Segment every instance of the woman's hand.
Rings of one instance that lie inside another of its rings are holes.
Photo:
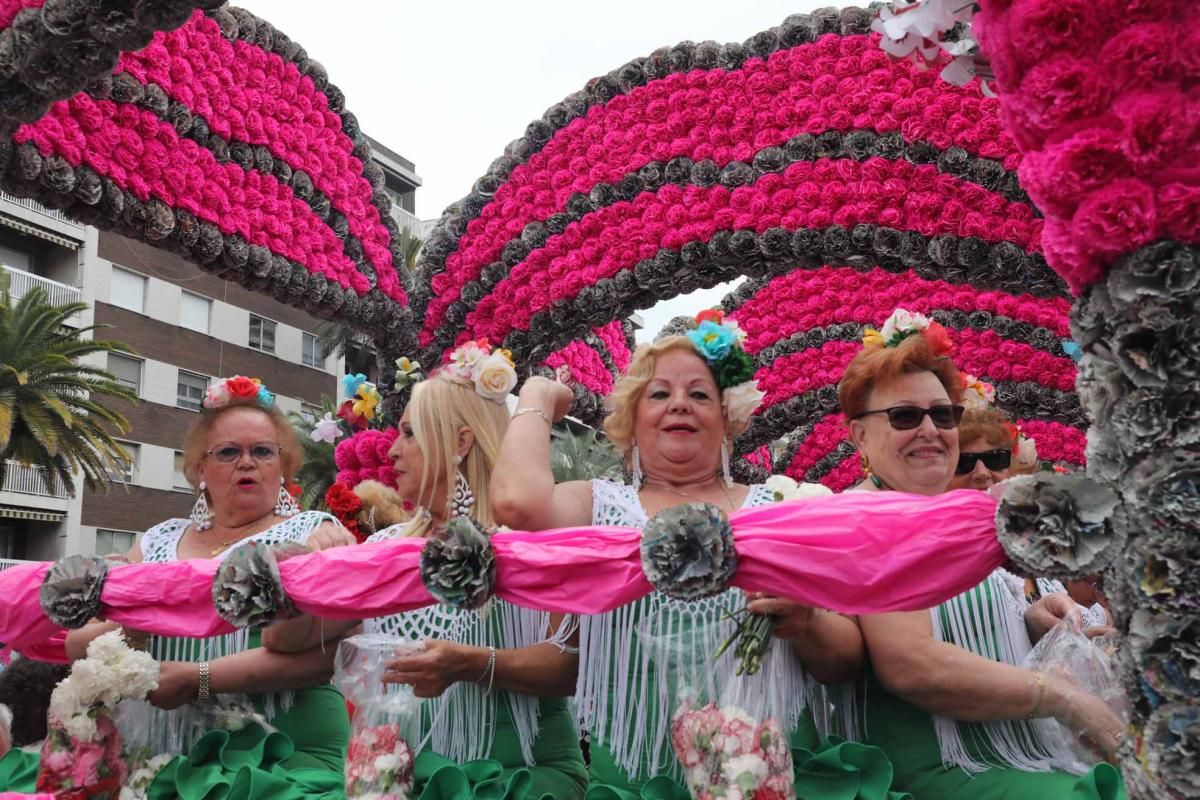
[[[147,700],[158,708],[169,710],[185,705],[196,698],[199,690],[199,664],[188,662],[166,661],[161,662],[157,688],[148,695]]]
[[[1046,595],[1035,602],[1027,611],[1025,617],[1026,627],[1032,642],[1036,643],[1051,629],[1079,607],[1066,593],[1055,593]]]
[[[519,396],[521,401],[518,405],[535,404],[541,408],[550,410],[552,419],[557,422],[567,415],[574,400],[573,392],[567,385],[538,376],[534,376],[528,379],[522,387]]]
[[[778,638],[794,641],[801,638],[811,630],[811,623],[815,616],[815,609],[784,598],[771,596],[761,593],[752,593],[747,595],[747,610],[754,614],[775,616],[773,635]]]
[[[341,526],[330,523],[323,523],[309,535],[304,544],[311,550],[315,552],[338,547],[354,545],[358,543],[356,538],[351,533]]]
[[[385,671],[382,679],[383,683],[404,684],[412,686],[415,696],[422,698],[431,698],[440,696],[453,684],[464,680],[462,673],[465,663],[469,661],[465,647],[454,642],[439,640],[430,640],[425,642],[424,650],[417,650],[403,653],[385,664]]]
[[[1088,746],[1110,763],[1115,763],[1116,753],[1124,735],[1125,725],[1109,705],[1100,698],[1071,684],[1064,679],[1046,675],[1048,700],[1051,693],[1055,696],[1050,707],[1054,717],[1079,737]]]

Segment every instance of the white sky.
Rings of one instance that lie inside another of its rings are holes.
[[[414,163],[423,183],[416,196],[418,217],[437,218],[445,206],[464,195],[497,155],[549,106],[584,86],[587,80],[661,47],[685,40],[741,41],[779,23],[790,14],[836,4],[830,0],[611,0],[583,3],[572,0],[527,0],[506,2],[345,0],[339,6],[315,0],[234,0],[296,40],[324,66],[368,134]],[[727,286],[693,293],[642,312],[650,337],[670,318],[718,303]]]

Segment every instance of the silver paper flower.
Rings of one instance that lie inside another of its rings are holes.
[[[1121,508],[1116,493],[1096,482],[1080,476],[1043,473],[1010,479],[995,487],[1000,499],[996,513],[997,536],[1008,555],[1025,574],[1069,577],[1094,573],[1104,568],[1122,548],[1124,527],[1112,521]]]
[[[1157,695],[1157,701],[1195,701],[1200,695],[1200,620],[1193,614],[1177,615],[1153,613],[1144,609],[1137,609],[1130,620],[1128,642],[1145,686]]]
[[[74,555],[58,560],[47,573],[39,593],[40,604],[47,617],[56,624],[69,629],[80,628],[99,615],[102,606],[101,593],[110,567],[103,558],[96,556]]]
[[[289,556],[308,552],[307,548],[296,544],[268,545],[261,542],[251,541],[237,547],[228,554],[214,578],[212,592],[215,610],[225,620],[238,628],[260,628],[280,618],[295,613],[281,580],[277,563]]]
[[[715,506],[707,503],[689,503],[663,510],[650,519],[644,529],[641,544],[641,560],[644,573],[655,589],[675,599],[694,600],[714,595],[725,590],[737,567],[737,558],[731,526],[725,513]]]
[[[467,517],[453,517],[437,536],[427,541],[420,557],[420,573],[425,587],[439,602],[461,609],[481,609],[494,592],[496,576],[495,554],[488,535]]]
[[[1193,704],[1168,703],[1158,707],[1151,715],[1143,731],[1145,765],[1149,772],[1178,797],[1200,797],[1200,708]],[[1137,770],[1142,766],[1135,761],[1126,761],[1125,770]]]

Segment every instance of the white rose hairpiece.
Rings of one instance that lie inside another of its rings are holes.
[[[485,399],[502,404],[515,387],[518,381],[515,365],[510,352],[501,348],[493,348],[486,338],[463,344],[453,351],[445,365],[432,373],[460,382],[470,383],[478,394]],[[397,360],[397,390],[423,380],[420,364],[407,358]]]

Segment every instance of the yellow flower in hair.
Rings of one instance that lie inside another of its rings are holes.
[[[881,333],[877,330],[868,327],[864,331],[862,340],[865,347],[885,347],[885,341]]]
[[[515,369],[515,363],[512,357],[511,351],[506,349],[498,349],[496,352],[507,360],[510,366],[513,366]]]
[[[359,387],[357,394],[357,399],[354,400],[352,407],[354,413],[368,420],[372,420],[375,415],[375,410],[380,401],[380,396],[374,385],[369,383],[365,383]]]

